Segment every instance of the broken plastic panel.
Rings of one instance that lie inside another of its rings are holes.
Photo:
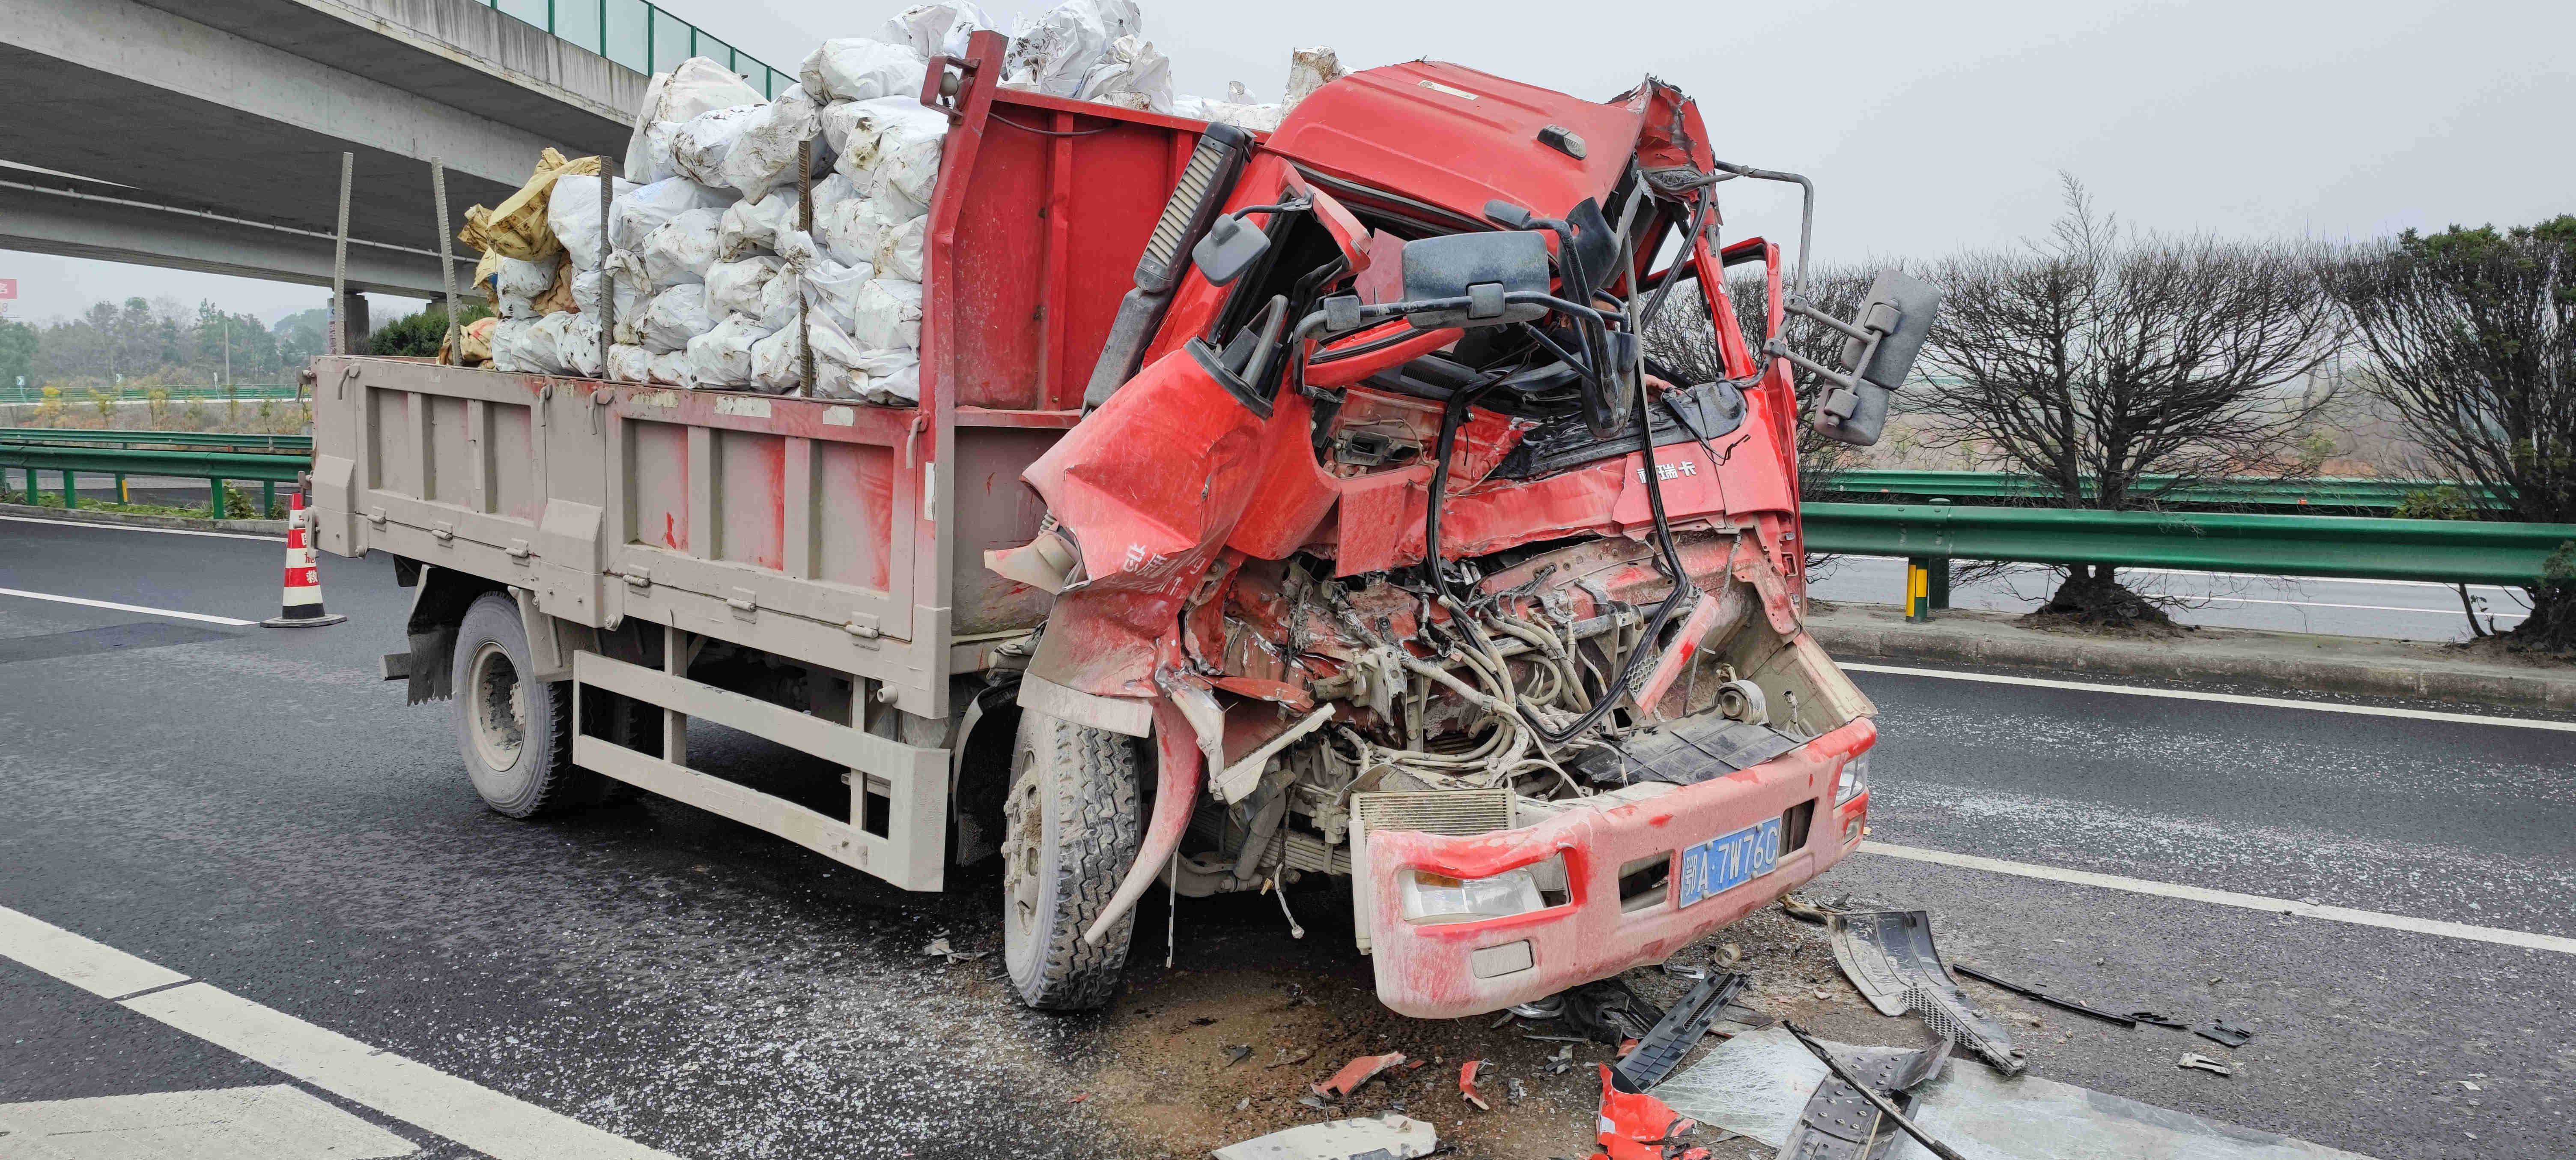
[[[1942,961],[1934,944],[1927,911],[1838,912],[1828,919],[1837,961],[1854,986],[1883,1014],[1892,1016],[1915,1010],[1934,1032],[1966,1047],[2006,1074],[2020,1073],[2026,1063],[1999,1022],[1969,1002]]]

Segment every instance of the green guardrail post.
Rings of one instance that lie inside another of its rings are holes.
[[[66,510],[76,509],[78,501],[77,490],[77,472],[66,468],[62,473],[62,492]]]
[[[210,517],[219,520],[227,518],[224,491],[224,481],[218,478],[210,478]]]
[[[1928,611],[1950,609],[1951,561],[1948,556],[1928,557],[1923,564],[1927,572],[1926,611],[1925,620],[1929,619]],[[1945,498],[1936,498],[1931,501],[1935,506],[1947,506],[1951,502]]]
[[[131,502],[126,474],[120,472],[113,475],[114,493],[116,497],[115,502],[122,504]]]
[[[270,518],[276,507],[275,481],[262,481],[262,506],[257,518],[264,519]]]

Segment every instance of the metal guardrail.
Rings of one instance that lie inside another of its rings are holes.
[[[212,448],[309,455],[313,449],[312,435],[118,430],[106,429],[0,428],[0,444],[47,444],[81,446],[115,445],[129,447]]]
[[[2347,578],[2525,585],[2538,581],[2545,561],[2561,544],[2576,540],[2576,525],[2230,513],[2124,512],[1955,505],[1813,502],[1802,505],[1808,551],[1937,560],[1962,559],[2121,566]]]
[[[797,83],[797,77],[777,70],[645,0],[477,0],[484,5],[645,75],[670,70],[692,56],[706,56],[742,75],[766,97],[775,98],[785,86]]]
[[[2502,507],[2492,495],[2475,486],[2446,480],[2357,477],[2322,477],[2303,479],[2242,478],[2203,480],[2174,486],[2174,475],[2151,475],[2141,478],[2140,488],[2151,494],[2167,488],[2161,498],[2167,504],[2222,506],[2343,508],[2393,510],[2411,494],[2446,487],[2457,489],[2472,507]],[[1834,473],[1811,490],[1811,494],[1859,497],[1877,495],[1978,500],[2056,500],[2056,488],[2037,477],[2018,474],[1962,471],[1855,470]]]
[[[79,507],[76,477],[81,473],[113,475],[119,498],[126,496],[127,475],[206,479],[209,483],[211,517],[228,518],[225,482],[260,482],[262,512],[275,507],[277,484],[293,484],[310,465],[310,455],[187,450],[158,450],[0,442],[0,486],[5,486],[11,469],[23,472],[23,486],[9,489],[22,495],[27,503],[37,502],[39,470],[60,473],[61,493],[66,509]]]

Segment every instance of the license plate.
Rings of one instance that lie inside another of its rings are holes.
[[[1780,819],[1772,818],[1752,827],[1685,848],[1682,852],[1678,904],[1683,908],[1736,887],[1776,869],[1781,827]]]

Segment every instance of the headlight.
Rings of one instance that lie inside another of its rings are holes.
[[[1835,802],[1836,806],[1847,803],[1867,790],[1868,782],[1868,753],[1863,753],[1853,757],[1844,764],[1840,773]]]
[[[1400,876],[1400,892],[1403,918],[1414,924],[1441,924],[1476,921],[1536,911],[1554,905],[1543,892],[1542,873],[1555,870],[1560,894],[1562,890],[1562,865],[1554,859],[1537,865],[1517,868],[1485,878],[1459,879],[1417,869]]]

